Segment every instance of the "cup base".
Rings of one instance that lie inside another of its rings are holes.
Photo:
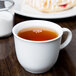
[[[9,34],[1,36],[0,37],[0,38],[4,38],[8,37],[12,35],[12,33],[9,33]]]
[[[41,71],[36,71],[25,68],[26,71],[34,74],[39,74],[44,73],[50,70],[50,68],[45,70],[45,69]]]

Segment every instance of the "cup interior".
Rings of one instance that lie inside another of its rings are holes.
[[[41,27],[48,28],[54,30],[58,33],[58,37],[54,39],[53,39],[50,41],[57,39],[62,36],[63,32],[61,27],[57,24],[52,22],[41,20],[28,20],[30,21],[26,21],[16,24],[18,25],[15,25],[12,31],[15,36],[18,37],[17,34],[19,31],[25,28],[36,27]],[[39,42],[39,41],[38,40],[38,42]]]

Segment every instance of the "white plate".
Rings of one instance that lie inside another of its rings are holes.
[[[16,1],[18,0],[14,0],[15,2],[15,13],[16,13],[23,16],[32,17],[37,18],[50,19],[54,19],[65,18],[69,17],[76,16],[76,7],[70,9],[62,12],[56,13],[43,13],[36,10],[32,8],[27,5],[26,4],[23,10],[22,10],[20,6],[21,4],[21,2],[18,2],[21,0]]]

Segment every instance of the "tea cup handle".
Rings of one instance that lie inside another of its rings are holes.
[[[60,49],[62,49],[66,47],[70,42],[72,38],[72,32],[67,28],[62,28],[64,34],[65,31],[66,33],[67,31],[68,35],[65,41],[63,41],[65,42],[60,45]]]

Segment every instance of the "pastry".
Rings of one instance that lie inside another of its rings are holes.
[[[26,4],[27,4],[33,8],[34,8],[40,11],[49,13],[52,12],[58,12],[66,10],[71,8],[75,6],[76,6],[76,0],[25,0]]]

